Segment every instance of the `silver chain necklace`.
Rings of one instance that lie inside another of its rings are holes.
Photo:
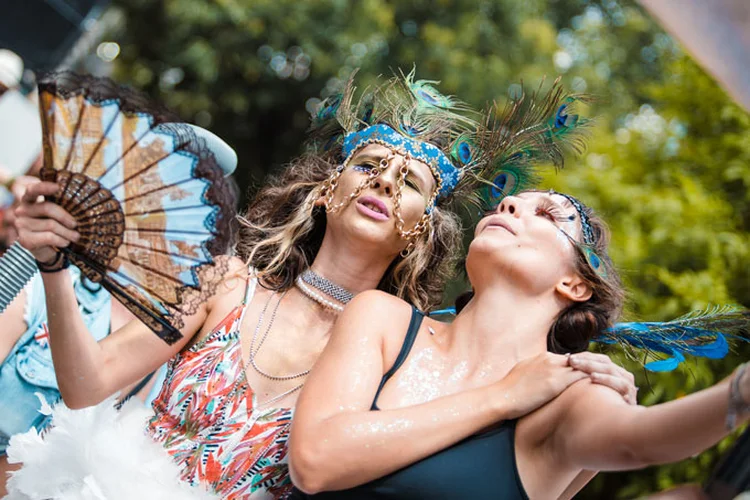
[[[324,306],[340,312],[343,307],[325,299],[304,284],[308,284],[345,305],[352,299],[353,294],[347,290],[308,269],[300,275],[296,281],[297,287],[308,297]],[[255,346],[264,318],[271,301],[278,293],[271,293],[261,312],[251,340],[248,358],[251,365],[256,372],[265,378],[276,381],[287,381],[297,379],[309,375],[310,369],[294,374],[281,376],[270,374],[259,367],[255,359],[270,332],[275,321],[280,304],[288,291],[287,289],[280,297],[274,308],[269,322],[257,346]],[[280,400],[302,388],[304,382],[262,403],[256,406],[265,406]]]
[[[288,290],[282,294],[274,308],[270,321],[256,349],[255,344],[267,309],[273,297],[277,295],[276,293],[271,294],[262,311],[252,337],[249,355],[248,357],[251,365],[257,373],[271,380],[280,381],[285,381],[297,379],[307,375],[310,371],[310,369],[305,370],[296,374],[279,376],[270,374],[261,369],[258,365],[255,359],[262,346],[269,334],[273,325],[281,302],[288,291]],[[272,402],[268,400],[265,404]]]

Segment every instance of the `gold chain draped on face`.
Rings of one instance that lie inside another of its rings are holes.
[[[405,230],[405,223],[401,211],[402,196],[406,177],[409,171],[409,163],[412,159],[410,154],[398,155],[402,160],[400,165],[395,189],[391,197],[394,203],[394,212],[396,228],[401,238],[408,242],[406,249],[402,252],[402,256],[406,256],[414,246],[414,241],[426,231],[430,222],[430,213],[426,210],[433,202],[436,197],[438,189],[437,184],[426,204],[425,212],[412,229]],[[343,200],[334,205],[333,200],[340,176],[345,169],[349,167],[349,160],[331,173],[330,177],[321,185],[318,197],[324,198],[324,203],[327,213],[335,213],[348,205],[366,189],[372,187],[377,178],[391,166],[391,162],[397,155],[392,152],[386,157],[381,159],[376,167],[369,172],[367,178],[361,183]]]

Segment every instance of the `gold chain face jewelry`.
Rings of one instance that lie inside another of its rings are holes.
[[[373,183],[390,165],[396,154],[392,152],[380,160],[378,166],[373,168],[368,174],[367,178],[359,185],[341,202],[334,204],[333,201],[339,178],[345,169],[349,167],[349,161],[332,172],[329,178],[321,186],[320,195],[325,198],[324,202],[327,213],[334,213],[340,210],[359,197],[364,189],[371,187]],[[428,226],[430,219],[430,214],[425,212],[415,226],[408,231],[404,230],[405,223],[401,213],[401,205],[405,180],[409,170],[408,166],[412,157],[407,153],[399,167],[395,193],[391,197],[394,202],[394,215],[396,219],[396,228],[401,238],[405,240],[410,241],[424,233]],[[427,204],[428,208],[434,203],[438,190],[436,186]]]
[[[338,179],[343,171],[349,166],[349,162],[336,170],[335,177],[332,173],[331,180],[326,187],[325,184],[323,188],[326,192],[326,197],[325,204],[327,213],[334,213],[346,206],[359,196],[363,190],[371,186],[373,181],[387,168],[394,155],[392,152],[388,157],[381,159],[378,166],[374,168],[368,173],[368,177],[351,193],[343,200],[337,204],[333,205],[334,191],[338,184]]]
[[[334,191],[338,183],[338,179],[342,172],[342,168],[339,167],[334,170],[326,181],[322,184],[321,189],[320,196],[325,196],[324,204],[327,211],[332,202]]]
[[[411,160],[411,156],[407,154],[400,168],[397,183],[397,189],[394,198],[394,214],[396,218],[396,227],[399,234],[404,240],[410,241],[424,233],[430,220],[430,214],[426,211],[413,228],[407,231],[404,230],[405,222],[402,217],[401,210],[402,193],[405,186],[405,179],[409,172],[408,165]],[[427,203],[427,207],[432,206],[437,194],[436,188]]]

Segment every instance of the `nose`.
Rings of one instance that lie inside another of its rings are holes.
[[[506,213],[517,218],[521,217],[521,206],[522,204],[520,199],[516,197],[512,196],[506,196],[499,204],[496,210],[497,213]]]
[[[372,187],[377,190],[381,190],[385,195],[390,196],[394,193],[400,167],[406,160],[399,155],[393,155],[380,161],[386,164],[384,169],[372,182]]]

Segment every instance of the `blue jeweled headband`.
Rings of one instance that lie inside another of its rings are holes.
[[[438,186],[437,199],[447,196],[453,191],[461,176],[461,171],[457,168],[452,163],[439,148],[429,143],[411,138],[401,134],[386,124],[375,124],[360,131],[348,133],[344,138],[342,150],[345,158],[344,164],[347,164],[352,155],[366,145],[376,143],[389,147],[404,155],[408,154],[415,159],[421,161],[429,166],[437,181]]]
[[[551,193],[559,195],[567,199],[573,206],[576,210],[580,218],[584,243],[586,246],[594,246],[594,239],[593,230],[588,216],[582,203],[581,203],[574,197],[564,193],[560,193],[552,190]]]
[[[557,194],[567,199],[573,206],[577,212],[580,218],[583,238],[583,245],[579,245],[592,269],[603,278],[607,278],[607,270],[606,266],[594,249],[595,244],[594,237],[594,232],[584,206],[581,202],[574,197],[564,193],[560,193],[550,189],[550,194]],[[575,241],[569,234],[568,237]]]

